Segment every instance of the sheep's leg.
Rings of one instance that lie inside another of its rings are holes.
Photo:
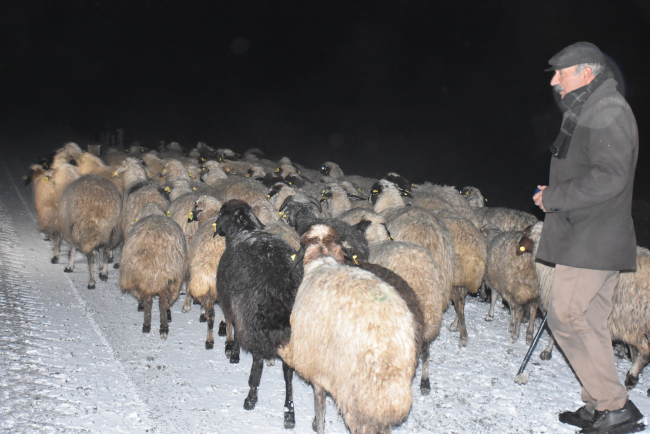
[[[190,311],[191,309],[192,297],[189,291],[187,291],[186,298],[184,304],[182,308],[182,313],[185,313]]]
[[[104,282],[108,280],[108,264],[110,260],[112,263],[112,256],[111,254],[112,250],[104,246],[103,254],[103,258],[99,259],[98,267],[100,280]],[[97,257],[100,258],[99,253],[99,249],[97,252]]]
[[[224,318],[222,314],[222,316],[219,324],[218,335],[221,336],[226,336],[227,334],[227,326]]]
[[[321,387],[315,383],[312,383],[313,388],[314,392],[314,409],[315,415],[312,424],[312,429],[318,433],[316,434],[324,434],[325,413],[326,409],[326,394],[325,389]]]
[[[205,308],[202,303],[200,316],[199,318],[199,322],[205,322],[207,321],[206,312],[206,308]]]
[[[491,300],[490,307],[485,319],[487,321],[492,321],[494,316],[494,311],[498,296],[498,292],[492,288],[491,291]]]
[[[292,382],[294,369],[290,367],[290,366],[283,362],[283,371],[285,383],[285,393],[284,416],[284,429],[293,429],[295,426],[295,418],[293,396]]]
[[[53,239],[52,255],[51,264],[55,264],[59,263],[59,257],[60,249],[62,238],[62,234],[60,233],[54,233],[52,237]]]
[[[537,302],[531,302],[529,306],[530,310],[529,319],[529,323],[526,332],[526,342],[529,346],[532,342],[534,334],[534,330],[535,320],[537,314],[538,304]]]
[[[225,348],[226,350],[226,354],[229,358],[230,363],[233,364],[239,363],[240,357],[240,347],[237,341],[233,339],[231,334],[230,340],[226,339],[226,344]]]
[[[225,352],[227,357],[231,357],[231,356],[233,349],[234,343],[233,336],[232,332],[233,328],[231,323],[226,323],[226,333]],[[237,358],[237,362],[231,362],[234,363],[238,363],[238,359]],[[223,316],[222,318],[222,323],[223,321]],[[220,328],[221,330],[221,325]]]
[[[169,329],[168,322],[170,313],[169,310],[169,301],[167,291],[162,291],[159,295],[159,301],[160,323],[160,336],[162,340],[166,340],[168,335]]]
[[[69,255],[69,260],[68,264],[64,270],[64,272],[69,273],[73,272],[74,266],[76,249],[75,248],[71,246],[70,248]]]
[[[249,410],[254,409],[258,398],[258,389],[260,382],[263,369],[263,358],[257,355],[253,355],[253,361],[249,378],[249,386],[250,388],[249,393],[244,403],[244,409]]]
[[[144,302],[142,298],[138,298],[138,302],[137,311],[140,312],[144,311],[145,309],[145,307]]]
[[[517,341],[519,336],[520,328],[521,323],[523,315],[523,306],[519,306],[513,307],[511,304],[512,331],[510,339],[510,342],[513,343]]]
[[[91,252],[87,254],[87,259],[89,270],[89,276],[88,289],[95,289],[96,285],[96,283],[94,277],[94,267],[95,251],[91,251]]]
[[[458,300],[460,296],[459,291],[460,293],[460,287],[454,286],[451,293],[451,300],[454,306],[456,314],[454,321],[450,324],[449,329],[451,331],[458,331],[459,327],[459,309],[458,305],[459,301]]]
[[[420,390],[422,395],[429,395],[431,388],[430,389],[429,370],[429,364],[430,346],[430,342],[425,342],[422,346],[421,354],[422,368],[422,374],[421,379]]]
[[[454,324],[456,324],[455,330],[461,329],[460,330],[459,346],[467,346],[468,336],[467,330],[466,328],[464,312],[465,300],[468,290],[464,287],[454,287],[452,294],[452,296],[456,313],[456,319]]]
[[[488,301],[487,288],[485,282],[486,281],[483,281],[479,289],[478,296],[478,300],[482,302],[486,302]]]
[[[629,391],[634,388],[638,382],[638,377],[650,360],[650,346],[647,340],[643,338],[639,345],[634,346],[630,346],[630,348],[635,348],[637,353],[632,366],[626,375],[626,378],[624,384]]]
[[[141,299],[141,303],[143,304],[144,312],[144,321],[142,329],[143,333],[150,333],[151,325],[152,297],[148,295],[143,295]]]
[[[213,330],[215,314],[213,306],[207,310],[207,327],[208,325],[207,338],[205,343],[205,347],[208,351],[214,348],[214,343]]]
[[[547,326],[547,331],[549,331],[549,341],[546,348],[544,349],[540,355],[540,359],[543,360],[550,360],[552,357],[552,352],[554,343],[554,339]]]

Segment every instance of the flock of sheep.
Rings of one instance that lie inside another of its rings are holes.
[[[413,185],[395,172],[378,179],[345,175],[337,164],[329,162],[316,172],[283,158],[275,163],[254,148],[241,155],[227,149],[215,150],[202,143],[186,154],[177,143],[163,144],[158,152],[133,145],[125,151],[112,146],[100,154],[100,146],[90,145],[87,152],[72,142],[32,166],[24,182],[33,184],[39,228],[53,243],[52,263],[58,263],[62,238],[71,246],[66,272],[73,272],[76,249],[88,256],[90,290],[95,287],[94,261],[98,261],[99,279],[106,281],[114,249],[120,247],[120,287],[138,300],[138,311],[144,311],[143,333],[150,333],[153,296],[159,297],[161,339],[169,334],[170,308],[184,287],[187,293],[182,313],[190,311],[192,303],[201,304],[201,321],[207,322],[206,350],[214,348],[215,303],[219,303],[223,316],[218,333],[226,336],[225,351],[231,363],[239,362],[240,347],[254,356],[244,408],[254,409],[264,362],[282,358],[286,392],[284,423],[288,429],[295,425],[292,394],[293,369],[313,385],[315,401],[314,431],[324,433],[325,394],[330,393],[351,433],[387,433],[407,417],[412,403],[411,384],[419,360],[422,364],[421,394],[429,394],[429,346],[439,333],[444,312],[452,302],[457,316],[450,329],[459,331],[459,345],[468,345],[464,311],[465,296],[491,290],[491,303],[485,321],[491,321],[499,294],[509,305],[511,342],[517,341],[525,307],[530,309],[526,340],[531,342],[538,307],[545,312],[554,268],[534,260],[543,224],[530,214],[511,209],[488,207],[478,188],[466,187],[462,190],[428,183]],[[622,273],[609,322],[612,339],[629,345],[634,362],[624,384],[632,389],[650,358],[650,250],[637,248],[637,272]],[[540,357],[550,359],[553,341]]]

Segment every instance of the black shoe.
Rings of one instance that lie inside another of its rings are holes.
[[[645,425],[640,420],[644,417],[641,413],[629,398],[624,407],[618,410],[610,411],[595,411],[594,418],[594,422],[589,426],[583,429],[580,433],[591,434],[625,434],[638,432],[645,429]]]
[[[590,426],[594,420],[594,415],[587,410],[586,405],[572,412],[567,411],[560,413],[559,418],[560,422],[583,428]]]

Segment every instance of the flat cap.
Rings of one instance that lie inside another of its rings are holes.
[[[567,68],[578,64],[589,63],[596,63],[605,64],[605,59],[599,48],[593,44],[588,42],[578,42],[568,46],[552,57],[548,62],[552,66],[544,71],[552,71]]]

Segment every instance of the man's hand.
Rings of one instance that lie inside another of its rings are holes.
[[[543,190],[548,187],[546,186],[539,186],[537,187],[540,191],[536,193],[533,197],[534,203],[541,209],[545,212],[546,212],[546,208],[545,210],[542,200],[542,198]]]

